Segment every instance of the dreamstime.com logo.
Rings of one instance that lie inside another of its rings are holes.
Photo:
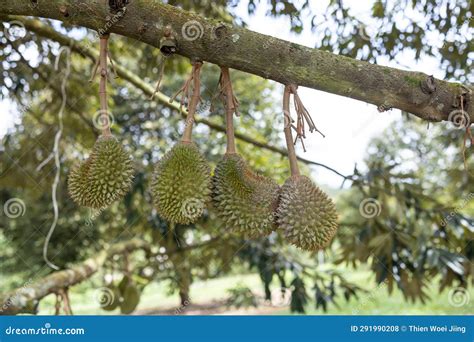
[[[358,305],[352,310],[352,314],[355,315],[359,315],[361,311],[367,307],[369,303],[373,302],[380,293],[382,291],[386,289],[388,281],[386,280],[381,283],[373,290],[367,295],[363,297],[358,300]]]
[[[91,209],[89,213],[89,217],[87,218],[85,223],[87,227],[88,226],[92,226],[94,221],[100,216],[105,209],[106,208],[101,208],[97,210],[93,210]]]
[[[281,288],[275,291],[272,291],[271,296],[271,305],[275,307],[286,307],[290,305],[292,294],[292,292],[290,288]]]
[[[457,109],[459,110],[453,110],[448,116],[448,121],[450,121],[456,128],[460,128],[464,129],[470,126],[470,123],[471,125],[469,114],[465,111],[461,110]]]
[[[460,205],[454,208],[449,214],[445,216],[441,223],[441,227],[445,227],[453,217],[466,207],[470,201],[474,199],[474,192],[470,192],[468,196],[466,196],[460,204]]]
[[[14,20],[6,23],[9,24],[4,28],[4,32],[5,36],[8,40],[13,41],[21,39],[25,37],[27,32],[24,25],[21,21]]]
[[[181,207],[181,213],[183,216],[193,220],[201,216],[204,210],[204,203],[200,200],[196,198],[191,198],[184,201]]]
[[[181,32],[184,39],[188,41],[193,41],[202,38],[202,37],[204,33],[204,29],[201,23],[195,20],[190,20],[185,23],[182,27],[182,28]]]
[[[102,130],[108,125],[111,127],[114,125],[115,121],[114,115],[110,112],[105,112],[102,110],[100,110],[94,113],[92,122],[94,127],[97,129]]]
[[[375,217],[381,214],[381,205],[379,201],[377,199],[373,198],[366,198],[361,201],[361,202],[359,206],[359,211],[362,217],[370,219]]]
[[[181,306],[176,308],[174,312],[175,315],[181,315],[191,303],[191,298],[190,298],[186,300],[185,300]]]
[[[5,330],[6,335],[85,335],[85,328],[52,328],[50,323],[44,323],[44,327],[36,328],[17,328],[10,326],[7,328]]]
[[[94,291],[94,295],[93,295],[95,302],[99,303],[99,304],[101,308],[109,306],[115,301],[115,294],[113,290],[107,287],[100,287]]]
[[[211,101],[207,100],[201,102],[197,105],[196,112],[196,113],[200,114],[204,114],[210,112],[211,110]]]
[[[455,307],[461,307],[468,304],[470,300],[470,295],[467,289],[460,287],[456,287],[458,288],[451,289],[448,294],[448,300],[450,304],[451,305]]]
[[[19,301],[21,300],[21,296],[25,295],[29,292],[31,291],[30,284],[32,283],[32,279],[31,278],[26,282],[25,282],[21,288],[17,290],[14,294],[9,297],[0,308],[0,313],[7,311],[9,307],[15,304]]]
[[[24,201],[19,198],[11,198],[4,203],[3,210],[5,215],[10,218],[13,219],[17,218],[24,215],[26,211],[26,207]]]
[[[358,35],[364,40],[367,41],[369,41],[377,36],[377,34],[368,29],[367,25],[360,23],[357,28]]]

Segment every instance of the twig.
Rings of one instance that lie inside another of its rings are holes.
[[[289,85],[290,92],[294,97],[294,105],[297,115],[297,123],[296,127],[293,125],[290,126],[296,131],[295,145],[299,138],[306,153],[306,150],[304,144],[303,139],[306,138],[305,133],[305,121],[308,126],[310,133],[314,131],[318,132],[324,137],[326,136],[322,132],[318,130],[313,121],[309,113],[302,102],[297,92],[297,86],[292,84]]]
[[[283,102],[284,124],[284,131],[286,143],[288,151],[288,157],[290,164],[291,176],[297,176],[300,174],[297,162],[297,159],[293,140],[291,131],[292,127],[291,123],[292,121],[289,108],[289,104],[291,91],[291,87],[287,84],[284,89]]]
[[[180,111],[184,103],[188,103],[187,114],[185,128],[181,141],[185,143],[190,143],[192,140],[192,131],[194,119],[194,115],[198,104],[200,100],[200,70],[202,66],[202,61],[193,61],[192,64],[192,70],[190,75],[183,85],[174,96],[170,98],[170,102],[174,101],[179,94],[181,94],[180,105]],[[192,83],[193,87],[192,92],[190,87]]]
[[[68,288],[62,288],[58,290],[59,297],[60,296],[62,299],[63,305],[63,309],[66,315],[73,315],[72,308],[70,302],[68,291]]]
[[[102,127],[102,136],[111,136],[110,123],[108,114],[107,93],[107,76],[108,78],[107,62],[109,54],[108,49],[108,39],[110,35],[106,34],[100,37],[100,48],[99,55],[100,75],[99,89],[100,111],[100,119]]]
[[[62,298],[59,294],[60,293],[56,293],[55,308],[55,315],[60,315],[61,302]]]
[[[162,79],[164,72],[165,61],[166,61],[165,57],[163,56],[162,58],[162,62],[160,68],[159,74],[158,75],[158,79],[156,84],[155,89],[150,98],[150,100],[153,100],[156,93],[159,92]]]
[[[234,95],[231,82],[229,71],[228,67],[221,67],[221,73],[219,81],[220,89],[220,94],[223,101],[226,113],[226,134],[227,140],[226,153],[231,154],[236,153],[235,138],[234,134],[233,117],[234,112],[238,116],[238,109],[239,103]]]

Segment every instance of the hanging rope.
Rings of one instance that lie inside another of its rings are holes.
[[[64,50],[66,53],[66,65],[65,74],[62,80],[61,87],[61,92],[62,100],[60,108],[57,115],[58,121],[58,130],[55,135],[53,151],[55,163],[56,171],[55,177],[52,186],[52,198],[54,218],[47,235],[43,247],[43,259],[49,267],[55,270],[59,270],[59,267],[52,263],[48,258],[48,248],[51,237],[56,227],[59,216],[59,211],[57,197],[57,189],[60,179],[61,167],[59,146],[63,128],[63,115],[67,102],[67,94],[66,87],[69,76],[70,75],[71,59],[70,55],[71,51],[69,47],[62,47],[59,51],[55,61],[54,70],[58,70],[60,56]]]

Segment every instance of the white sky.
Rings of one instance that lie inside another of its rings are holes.
[[[308,151],[304,154],[300,145],[297,146],[297,153],[305,158],[325,164],[336,169],[344,174],[351,174],[355,163],[360,164],[365,154],[367,145],[371,138],[379,134],[394,120],[400,116],[400,110],[393,110],[389,112],[378,113],[376,107],[359,101],[310,89],[300,87],[299,93],[303,102],[312,115],[317,127],[327,136],[323,139],[318,133],[309,135],[305,142]],[[311,47],[315,47],[315,37],[309,29],[298,35],[289,33],[289,21],[282,18],[278,19],[265,16],[266,6],[259,6],[255,15],[249,18],[246,13],[247,9],[247,1],[242,1],[237,8],[237,13],[246,20],[251,30],[280,38]],[[411,53],[405,53],[399,59],[403,67],[394,62],[378,63],[380,64],[420,71],[442,78],[444,73],[439,69],[437,60],[433,58],[424,58],[423,63],[415,64]],[[20,120],[16,107],[8,101],[2,101],[0,105],[1,118],[0,123],[0,139]],[[342,178],[329,171],[319,167],[314,167],[312,176],[317,183],[337,187],[341,184]],[[352,6],[353,14],[360,14],[359,18],[364,18],[369,12],[372,1],[365,2],[354,0],[345,2]],[[314,1],[314,12],[321,13],[328,1]],[[368,23],[366,32],[370,35],[373,31]],[[337,103],[337,110],[333,107]]]

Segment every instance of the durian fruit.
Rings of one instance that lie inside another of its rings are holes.
[[[248,238],[255,238],[268,235],[273,229],[275,221],[274,214],[278,202],[279,188],[278,184],[269,178],[256,174],[249,168],[245,160],[238,153],[226,153],[221,161],[217,165],[213,179],[213,202],[218,215],[225,225],[234,231],[243,235]]]
[[[289,242],[298,247],[310,251],[316,251],[325,248],[330,242],[334,236],[338,228],[336,208],[332,200],[317,186],[308,177],[300,175],[292,134],[292,125],[285,124],[284,130],[291,173],[291,177],[287,179],[281,190],[277,214],[277,222],[285,237]],[[308,120],[309,115],[297,96],[296,87],[292,85],[286,85],[283,100],[283,110],[285,117],[285,123],[291,123],[290,111],[289,106],[290,94],[294,95],[296,102],[300,104],[297,106],[298,122],[304,119]],[[308,124],[312,124],[315,130],[314,124],[311,119]],[[305,136],[299,132],[299,138]]]
[[[133,312],[139,304],[141,293],[137,286],[134,282],[131,277],[125,275],[120,283],[118,287],[119,292],[121,296],[120,306],[120,310],[122,314],[129,314]]]
[[[159,215],[163,218],[169,221],[180,224],[188,224],[196,222],[203,212],[207,204],[210,200],[211,186],[210,168],[207,162],[194,143],[180,142],[164,155],[155,168],[151,189],[154,200],[154,205]]]
[[[122,198],[130,188],[133,180],[133,168],[131,159],[117,139],[110,135],[99,137],[95,144],[90,156],[83,164],[72,170],[69,179],[69,192],[74,201],[78,204],[95,209],[99,209],[107,207],[114,201]]]
[[[117,139],[112,136],[101,136],[96,142],[90,157],[89,180],[89,205],[91,208],[98,209],[106,207],[116,200],[122,198],[129,190],[132,184],[134,171],[131,159]]]
[[[217,165],[213,179],[213,202],[219,216],[227,227],[247,238],[255,238],[267,235],[273,230],[275,221],[274,211],[277,207],[279,186],[272,180],[263,176],[255,174],[249,167],[246,162],[236,151],[233,122],[233,115],[238,113],[238,102],[233,93],[229,69],[221,66],[220,89],[222,97],[225,102],[226,114],[226,132],[227,140],[226,153],[221,161]]]
[[[72,198],[78,205],[83,206],[88,206],[89,202],[88,197],[90,193],[88,187],[89,180],[88,175],[89,170],[90,166],[90,162],[88,158],[86,161],[77,165],[72,168],[69,174],[68,181],[68,189],[69,193]]]
[[[287,179],[281,190],[279,205],[277,211],[277,219],[278,225],[287,240],[294,245],[305,250],[312,251],[316,251],[325,248],[330,242],[336,233],[338,226],[337,220],[338,218],[335,205],[328,195],[312,182],[307,176],[297,175]]]

